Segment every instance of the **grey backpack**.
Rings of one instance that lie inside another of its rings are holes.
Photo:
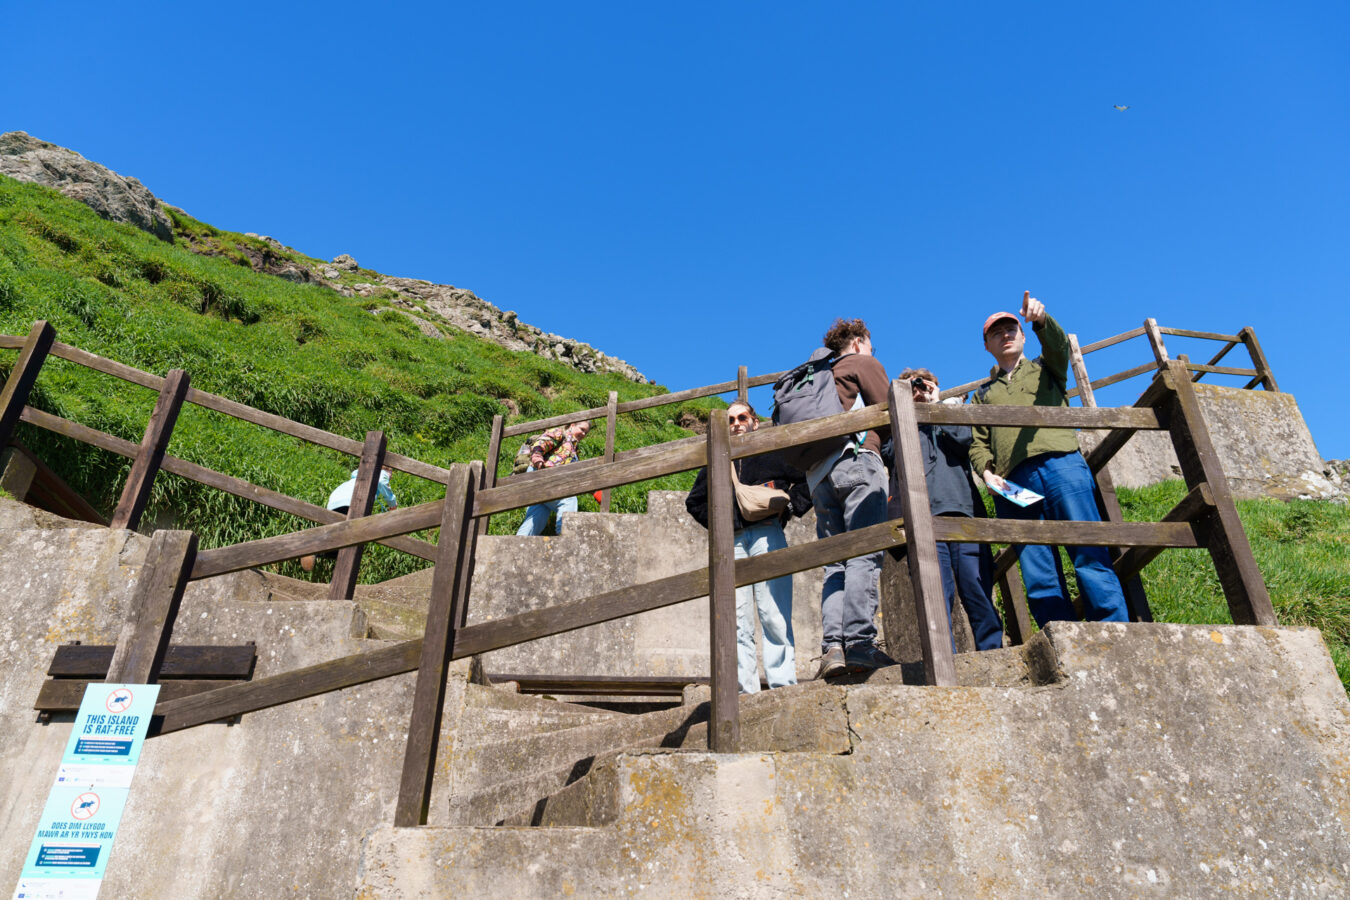
[[[845,411],[840,401],[833,376],[833,367],[838,358],[830,349],[822,347],[815,351],[807,361],[786,373],[775,382],[773,390],[774,406],[772,419],[775,425],[790,424],[839,414]],[[780,457],[787,463],[804,471],[833,453],[837,452],[850,442],[851,436],[844,435],[780,450]]]

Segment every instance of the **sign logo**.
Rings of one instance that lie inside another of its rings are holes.
[[[77,796],[71,807],[71,814],[74,819],[82,821],[90,818],[96,814],[100,805],[100,798],[95,792],[86,792]]]
[[[112,713],[117,714],[123,713],[131,706],[133,697],[132,692],[126,688],[117,688],[109,694],[105,704],[107,709]]]

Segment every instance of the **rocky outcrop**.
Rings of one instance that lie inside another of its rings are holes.
[[[172,221],[157,198],[135,178],[122,176],[69,150],[32,137],[20,130],[0,135],[0,173],[19,180],[53,187],[70,198],[83,202],[104,218],[136,226],[167,242],[173,242]]]

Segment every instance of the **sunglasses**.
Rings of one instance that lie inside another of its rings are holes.
[[[747,413],[744,413],[736,415],[728,415],[728,424],[748,424],[752,421],[752,417]]]

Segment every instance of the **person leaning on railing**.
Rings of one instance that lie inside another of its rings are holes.
[[[797,684],[792,619],[792,575],[785,575],[766,581],[736,588],[738,681],[740,693],[756,693],[760,688],[754,632],[756,609],[762,630],[764,667],[769,688]],[[739,495],[732,509],[735,559],[744,559],[787,547],[783,526],[789,516],[803,516],[812,506],[803,473],[784,462],[776,452],[731,461],[738,483],[749,486],[768,486],[786,493],[785,505],[775,514],[767,508],[751,511],[743,510]],[[707,468],[701,469],[686,499],[686,509],[703,527],[708,528]],[[737,399],[726,411],[731,434],[739,435],[758,430],[759,419],[750,403]],[[747,517],[763,514],[762,518],[747,521]]]
[[[390,511],[398,508],[397,498],[390,485],[392,470],[390,466],[386,465],[381,468],[376,487],[376,496],[373,501],[372,508],[375,512]],[[349,510],[359,473],[358,469],[352,471],[348,480],[339,485],[331,492],[326,505],[328,510],[346,515]],[[306,555],[301,558],[301,567],[306,572],[312,572],[317,558],[335,559],[338,553],[334,550],[320,553],[316,555]]]
[[[529,448],[530,464],[528,471],[559,467],[577,461],[579,457],[579,445],[589,432],[591,426],[589,421],[582,420],[565,426],[547,430],[531,440]],[[532,505],[527,508],[525,518],[517,532],[518,536],[535,536],[543,533],[552,514],[556,513],[558,518],[557,532],[561,531],[562,514],[577,511],[577,497],[569,496]]]
[[[1024,508],[991,491],[998,517],[1006,519],[1100,522],[1094,478],[1081,453],[1073,429],[999,426],[974,426],[969,462],[989,486],[1004,489],[1008,481],[1042,495],[1044,499]],[[1025,335],[1016,315],[998,311],[987,318],[981,331],[985,347],[997,362],[988,380],[974,391],[973,404],[1068,407],[1067,379],[1070,351],[1068,336],[1040,302],[1025,291],[1020,313],[1031,324],[1041,344],[1042,356],[1032,361],[1024,357]],[[1017,550],[1031,613],[1040,627],[1053,620],[1076,620],[1055,546],[1017,545]],[[1088,619],[1096,621],[1129,621],[1125,599],[1106,547],[1068,547]]]

